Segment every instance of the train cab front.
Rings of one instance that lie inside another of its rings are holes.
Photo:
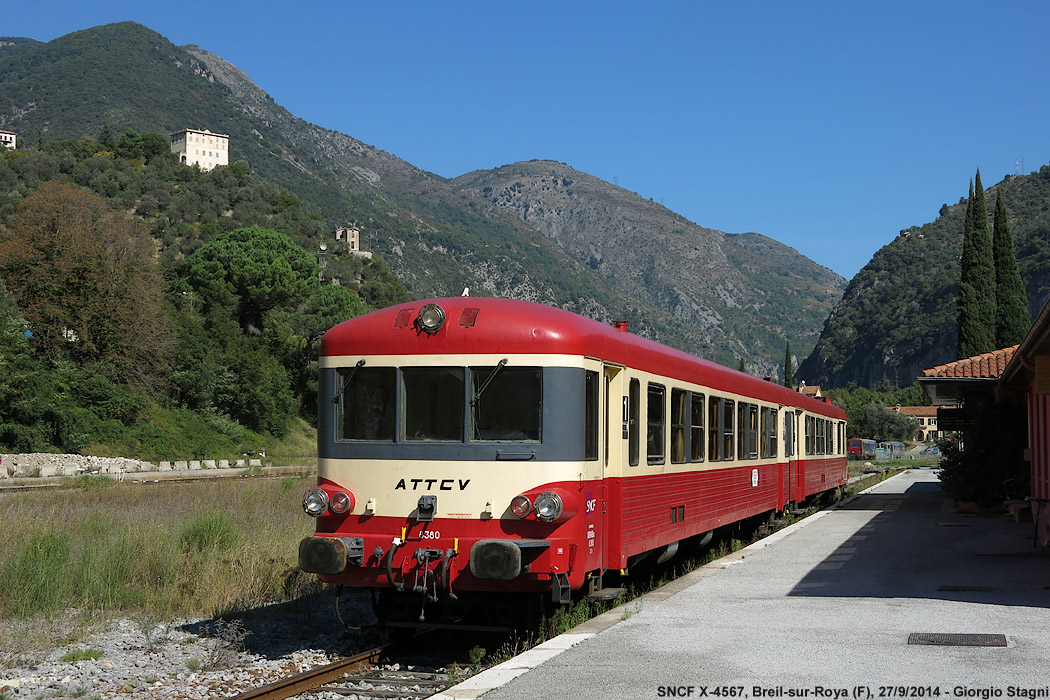
[[[572,489],[558,486],[538,488],[518,495],[497,510],[491,502],[476,514],[453,513],[443,509],[442,493],[422,493],[415,498],[411,512],[387,513],[372,499],[358,507],[354,494],[329,482],[308,491],[303,500],[304,511],[318,520],[315,534],[300,541],[299,564],[304,572],[316,574],[324,581],[352,586],[422,594],[431,601],[456,600],[462,592],[545,592],[556,603],[568,603],[571,591],[584,585],[583,561],[577,562],[578,543],[584,535],[576,517],[578,497]]]

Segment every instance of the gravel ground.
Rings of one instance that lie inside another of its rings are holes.
[[[335,617],[331,594],[258,609],[231,620],[185,620],[162,623],[132,617],[92,623],[77,611],[70,611],[58,621],[0,621],[0,691],[17,700],[70,697],[97,698],[175,699],[224,698],[374,646],[377,641],[370,605],[364,596],[344,596],[342,611],[344,619],[358,621],[367,626],[358,631],[344,629]]]

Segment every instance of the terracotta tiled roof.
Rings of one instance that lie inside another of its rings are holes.
[[[937,406],[902,406],[900,407],[891,407],[892,409],[897,411],[902,414],[914,417],[937,417]]]
[[[804,385],[799,387],[798,391],[804,395],[818,398],[822,396],[821,389],[820,385],[810,386],[806,386]]]
[[[923,375],[929,377],[980,378],[992,379],[1000,377],[1018,346],[1011,347],[960,360],[930,369],[924,370]]]

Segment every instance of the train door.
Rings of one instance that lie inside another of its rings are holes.
[[[798,439],[798,415],[790,406],[783,411],[783,439],[786,461],[787,480],[786,489],[788,504],[800,502],[799,495],[801,488],[799,483],[800,469],[800,459]]]
[[[626,444],[629,436],[630,402],[624,366],[606,363],[603,370],[605,401],[604,440],[602,453],[601,520],[603,569],[621,569],[626,565],[621,560],[622,548],[620,494],[624,472],[624,464],[627,458]]]

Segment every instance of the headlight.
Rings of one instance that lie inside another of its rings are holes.
[[[524,518],[532,511],[532,505],[529,499],[523,495],[519,495],[512,499],[511,506],[511,511],[517,518]]]
[[[423,306],[420,311],[417,317],[416,322],[417,327],[428,334],[433,334],[438,332],[443,326],[445,322],[446,316],[442,307],[437,304],[430,303]]]
[[[330,510],[334,513],[339,514],[344,514],[353,508],[354,504],[354,497],[344,492],[336,492],[331,496],[329,506]]]
[[[325,513],[328,508],[329,500],[327,493],[323,490],[319,488],[312,488],[305,493],[302,503],[302,507],[307,514],[312,517],[319,517]]]
[[[552,492],[543,492],[537,498],[535,504],[535,510],[537,519],[546,522],[552,522],[558,519],[562,515],[563,509],[563,505],[561,497],[557,494]]]

